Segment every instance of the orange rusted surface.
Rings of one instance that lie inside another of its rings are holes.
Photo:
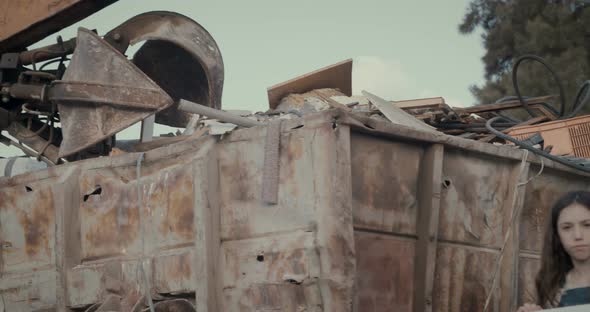
[[[535,299],[531,281],[537,269],[540,250],[540,225],[544,223],[551,200],[570,189],[589,189],[589,177],[551,163],[545,163],[542,174],[535,178],[541,163],[519,150],[422,132],[377,121],[358,119],[335,110],[282,122],[280,139],[278,204],[272,206],[262,201],[266,126],[240,129],[224,137],[192,138],[146,152],[140,163],[138,152],[82,161],[0,180],[0,215],[1,267],[0,289],[8,312],[63,308],[87,308],[94,305],[129,307],[140,301],[146,285],[157,304],[181,304],[187,312],[192,305],[199,311],[414,311],[422,290],[430,286],[433,294],[423,293],[433,311],[480,311],[489,296],[491,311],[513,311],[512,305]],[[425,213],[426,201],[439,201],[436,234],[431,240],[422,240]],[[495,269],[505,235],[510,231],[514,238],[506,248],[506,261],[499,264],[497,288],[493,289]],[[431,144],[442,145],[439,161],[438,174],[428,175]],[[508,217],[518,203],[523,206],[521,219],[512,226]],[[417,279],[426,264],[434,267],[432,278]],[[428,263],[415,261],[429,250],[434,252]],[[516,181],[526,181],[534,177],[515,194]],[[426,184],[428,177],[442,177]],[[440,185],[437,194],[428,189]]]
[[[0,52],[13,51],[20,51],[27,46],[36,42],[51,34],[76,22],[117,1],[117,0],[23,0],[16,1],[9,0],[0,0]]]

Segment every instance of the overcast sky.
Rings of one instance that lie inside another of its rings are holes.
[[[222,102],[223,108],[265,111],[267,107],[266,88],[273,85],[325,66],[350,58],[354,59],[353,90],[357,95],[363,89],[391,100],[396,100],[441,96],[452,106],[470,105],[475,101],[467,89],[472,84],[481,84],[483,80],[483,66],[481,59],[484,52],[479,34],[464,36],[458,33],[457,29],[469,0],[436,1],[366,0],[362,1],[310,0],[289,1],[267,0],[240,1],[236,0],[199,1],[177,0],[119,0],[119,1],[59,33],[65,39],[74,37],[79,26],[97,30],[102,35],[132,16],[148,11],[163,10],[179,12],[197,21],[208,30],[215,39],[221,51],[225,67],[225,80]],[[0,156],[6,157],[15,154],[15,149],[0,145]],[[52,35],[34,46],[54,43],[56,35]],[[136,128],[125,132],[125,137],[132,137],[137,133]]]

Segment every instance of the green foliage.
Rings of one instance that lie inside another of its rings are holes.
[[[513,64],[520,55],[533,54],[541,57],[556,71],[564,86],[566,95],[566,107],[570,107],[578,88],[585,80],[590,79],[590,11],[585,0],[471,0],[458,31],[467,35],[478,29],[482,29],[482,39],[486,52],[482,59],[484,64],[486,83],[481,86],[471,86],[470,90],[480,103],[491,103],[506,95],[514,95],[511,73]],[[541,64],[526,61],[520,65],[518,79],[522,95],[538,96],[559,93],[554,80]],[[590,111],[590,106],[586,111]]]

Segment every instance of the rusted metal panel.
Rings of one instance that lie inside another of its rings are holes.
[[[4,307],[4,311],[34,311],[50,309],[56,305],[56,286],[59,273],[51,269],[26,272],[19,274],[11,274],[3,275],[0,281],[0,294]]]
[[[87,266],[72,269],[67,274],[67,286],[69,290],[68,295],[68,304],[72,307],[83,307],[100,301],[103,290],[103,283],[101,282],[102,274],[101,270],[103,266],[99,265],[94,265],[90,266],[86,265]]]
[[[101,171],[96,172],[92,171],[82,173],[80,193],[84,196],[80,199],[81,245],[81,255],[83,261],[94,260],[116,256],[123,256],[127,254],[137,254],[141,252],[138,199],[137,188],[134,180],[125,181],[115,173]]]
[[[222,267],[224,268],[222,280],[224,296],[223,311],[252,311],[269,310],[286,311],[317,310],[322,304],[317,292],[318,288],[317,282],[320,275],[319,258],[314,245],[314,232],[296,231],[272,236],[236,241],[229,241],[222,244]]]
[[[418,186],[418,173],[421,159],[423,155],[423,148],[419,146],[400,142],[393,142],[369,136],[358,134],[351,134],[351,162],[355,165],[351,166],[354,221],[354,227],[405,234],[416,234],[416,222],[418,207],[417,192]]]
[[[25,272],[37,268],[50,266],[54,264],[55,252],[54,246],[56,237],[55,228],[55,222],[56,208],[53,199],[55,194],[50,181],[40,181],[33,183],[21,184],[11,187],[0,188],[0,240],[2,244],[1,255],[2,272],[6,273],[17,272]]]
[[[1,0],[0,5],[0,52],[4,52],[12,50],[21,50],[26,47],[61,29],[73,24],[82,19],[117,1],[118,0],[23,0],[15,1],[11,0]]]
[[[281,150],[278,205],[267,205],[262,202],[261,194],[265,129],[251,129],[248,136],[238,130],[220,148],[221,226],[222,241],[242,241],[248,238],[278,235],[296,230],[314,233],[314,247],[318,252],[320,267],[316,295],[322,298],[321,303],[325,310],[350,311],[354,276],[354,258],[350,185],[350,153],[348,128],[344,126],[335,130],[333,124],[325,121],[316,125],[310,122],[303,125],[294,125],[287,122],[283,123],[280,150]],[[240,292],[232,294],[232,302],[251,302],[239,309],[254,308],[259,304],[267,308],[281,304],[280,300],[258,303],[250,300],[269,291],[281,296],[291,296],[292,292],[263,279],[259,281],[252,294]]]
[[[389,235],[377,234],[355,230],[355,241],[357,266],[356,273],[356,291],[355,298],[357,311],[391,311],[408,312],[413,311],[414,279],[414,261],[410,255],[414,255],[416,241],[412,239],[394,237]]]
[[[122,169],[89,171],[82,174],[81,181],[81,214],[82,255],[83,259],[94,260],[105,257],[132,255],[141,252],[140,221],[136,177]],[[194,240],[193,216],[194,200],[192,172],[180,165],[170,168],[162,169],[155,174],[142,177],[140,183],[144,224],[148,231],[145,238],[147,250],[172,248],[176,246],[185,246]]]
[[[196,273],[194,269],[197,255],[191,250],[185,252],[176,254],[159,256],[154,258],[153,264],[154,280],[154,289],[157,293],[166,294],[171,294],[194,293],[194,274]],[[204,255],[198,255],[202,257]]]
[[[526,303],[531,303],[536,302],[537,296],[535,285],[535,281],[536,275],[540,267],[540,257],[536,256],[526,255],[521,255],[519,259],[518,289],[517,296],[519,305]]]
[[[438,312],[457,311],[483,311],[483,307],[492,285],[493,270],[487,269],[494,267],[496,257],[497,253],[493,251],[475,249],[462,246],[443,244],[439,244],[434,283],[435,292],[433,298],[433,310]],[[489,311],[498,311],[498,294],[494,293],[491,306]]]
[[[250,137],[246,140],[231,141],[221,144],[219,152],[220,181],[221,227],[221,240],[229,240],[247,238],[275,232],[314,227],[315,219],[314,211],[318,208],[319,182],[310,183],[309,177],[324,169],[313,159],[325,143],[325,134],[331,133],[327,125],[319,129],[306,127],[289,130],[285,128],[280,140],[280,184],[277,205],[267,205],[262,202],[262,181],[264,166],[264,157],[265,127],[249,130]]]
[[[443,166],[443,187],[441,197],[440,227],[439,236],[441,240],[474,244],[490,247],[500,247],[503,242],[504,221],[503,214],[509,213],[507,200],[509,194],[515,186],[508,183],[514,165],[510,162],[497,159],[484,157],[456,150],[448,150],[445,154]]]

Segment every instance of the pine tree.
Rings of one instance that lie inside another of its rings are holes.
[[[470,34],[478,29],[482,29],[482,39],[486,52],[482,59],[484,65],[486,83],[481,86],[472,85],[469,89],[480,103],[492,103],[502,97],[515,94],[512,82],[512,67],[517,58],[526,54],[534,54],[544,59],[556,72],[563,84],[566,96],[566,108],[570,108],[577,91],[581,84],[590,77],[590,0],[471,0],[458,31],[464,34]],[[522,95],[538,96],[559,93],[556,83],[543,66],[533,62],[523,62],[518,71],[518,81]],[[584,110],[590,112],[590,106]]]

